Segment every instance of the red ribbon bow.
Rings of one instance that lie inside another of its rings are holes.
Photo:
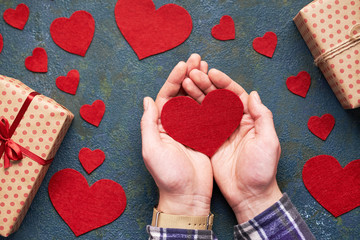
[[[48,160],[43,159],[26,148],[25,148],[11,140],[12,135],[14,134],[15,130],[19,125],[21,120],[35,96],[40,94],[36,92],[31,92],[26,99],[19,111],[10,128],[8,120],[4,117],[0,117],[0,159],[4,152],[4,168],[10,167],[10,160],[17,161],[23,159],[23,155],[25,155],[31,159],[35,161],[41,165],[45,165],[50,164],[53,160],[53,158]]]
[[[0,141],[3,142],[0,147],[0,153],[5,153],[4,154],[4,167],[6,168],[10,167],[10,160],[14,160],[15,161],[23,159],[23,155],[21,150],[19,146],[10,138],[10,128],[9,123],[7,119],[3,117],[1,117],[0,122]]]

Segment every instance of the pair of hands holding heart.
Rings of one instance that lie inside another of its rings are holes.
[[[159,189],[159,199],[158,210],[165,213],[179,215],[207,216],[209,214],[214,178],[222,193],[233,210],[239,223],[247,221],[266,209],[280,199],[282,195],[276,181],[277,166],[281,151],[279,141],[275,130],[271,111],[263,105],[257,92],[248,93],[239,85],[221,71],[214,69],[208,70],[208,65],[198,54],[192,54],[186,63],[181,62],[173,69],[164,85],[161,89],[155,101],[148,97],[144,98],[144,112],[141,123],[142,135],[142,148],[145,165],[153,177]],[[207,93],[217,89],[227,89],[239,96],[244,106],[244,113],[239,126],[211,158],[203,154],[185,146],[171,138],[165,131],[160,120],[160,114],[165,103],[176,96],[189,96],[201,104]]]

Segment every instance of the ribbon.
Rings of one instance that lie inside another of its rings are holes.
[[[349,37],[350,38],[345,41],[339,44],[322,54],[314,60],[315,65],[317,66],[322,63],[327,61],[327,60],[331,59],[340,54],[360,43],[360,33],[356,34],[354,34],[356,28],[360,26],[360,24],[355,24],[350,30]]]
[[[1,146],[0,148],[0,152],[4,153],[4,168],[8,168],[10,165],[10,159],[16,161],[21,160],[23,157],[21,150],[15,142],[14,142],[10,139],[9,130],[9,124],[8,120],[3,117],[1,117],[0,122],[0,140],[4,142]]]
[[[0,159],[4,153],[4,168],[10,167],[10,160],[17,161],[23,159],[23,154],[42,165],[50,164],[53,159],[47,160],[47,161],[38,156],[27,149],[21,146],[14,142],[11,138],[15,131],[28,108],[35,96],[40,94],[36,92],[31,92],[28,96],[25,101],[20,110],[11,126],[9,124],[8,120],[4,117],[0,117],[0,143],[1,141],[0,150]]]

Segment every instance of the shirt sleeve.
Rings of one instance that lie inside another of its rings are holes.
[[[217,240],[216,236],[214,235],[213,231],[209,230],[199,230],[185,229],[165,228],[161,228],[148,225],[146,229],[148,234],[149,234],[149,240],[183,240],[181,239],[188,240]]]
[[[257,216],[249,221],[235,226],[234,229],[234,239],[260,240],[267,239],[280,239],[309,240],[316,239],[313,235],[295,207],[291,202],[287,194],[285,192],[281,199],[273,205]]]

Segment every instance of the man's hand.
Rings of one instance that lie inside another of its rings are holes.
[[[232,91],[239,96],[244,105],[244,115],[239,126],[226,142],[221,146],[211,159],[215,179],[221,191],[237,217],[238,223],[243,223],[254,217],[269,207],[281,198],[282,194],[279,189],[276,180],[277,165],[279,160],[281,151],[279,141],[274,127],[272,114],[270,110],[263,105],[257,92],[252,92],[249,96],[244,89],[225,74],[217,70],[213,69],[209,71],[208,75],[196,69],[190,72],[189,76],[191,80],[183,81],[183,87],[186,92],[200,103],[205,97],[207,93],[216,89],[227,89]]]
[[[188,76],[189,72],[195,69],[205,74],[207,73],[208,67],[206,62],[202,61],[199,55],[193,54],[186,63],[181,61],[173,70],[159,93],[155,102],[147,96],[144,100],[144,112],[141,123],[142,137],[142,149],[144,161],[147,168],[154,179],[159,189],[159,203],[157,209],[162,212],[170,214],[180,215],[207,216],[210,212],[210,206],[213,184],[213,176],[211,164],[209,158],[205,155],[189,148],[179,143],[166,134],[161,124],[160,115],[163,105],[170,99],[184,94],[182,84],[189,81]]]

